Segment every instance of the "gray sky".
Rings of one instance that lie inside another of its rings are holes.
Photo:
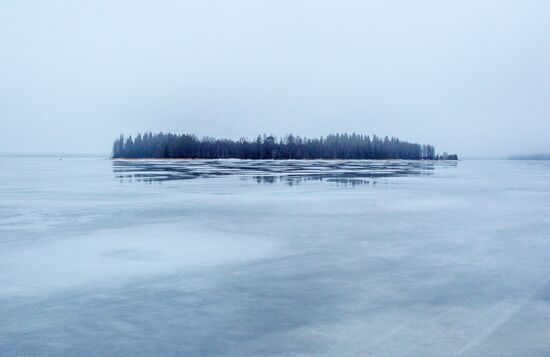
[[[226,1],[0,1],[0,152],[109,152],[114,138],[120,133],[133,134],[138,131],[170,131],[222,137],[251,137],[264,132],[280,135],[292,132],[310,137],[343,131],[394,136],[411,141],[435,144],[437,150],[455,152],[464,156],[489,156],[550,150],[550,1],[440,1],[320,1],[276,0]]]

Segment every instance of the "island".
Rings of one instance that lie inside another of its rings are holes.
[[[272,135],[260,135],[254,140],[250,141],[244,138],[237,140],[206,137],[199,139],[196,135],[188,134],[156,133],[149,132],[144,134],[138,134],[134,137],[121,135],[116,139],[113,145],[112,157],[118,159],[122,158],[133,159],[242,159],[265,160],[314,159],[331,159],[354,160],[368,159],[381,160],[395,159],[412,160],[458,160],[458,156],[454,154],[437,154],[433,145],[424,145],[402,141],[394,137],[384,137],[372,136],[353,133],[334,134],[317,138],[307,138],[292,134],[279,138]]]

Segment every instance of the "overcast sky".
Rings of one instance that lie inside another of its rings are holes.
[[[457,152],[461,156],[489,156],[550,151],[550,1],[478,1],[365,1],[278,0],[224,1],[0,1],[0,152],[80,152],[109,153],[113,139],[120,133],[132,134],[145,131],[173,131],[220,137],[252,137],[262,133],[316,136],[345,131],[398,137],[404,140],[435,144],[437,151]]]

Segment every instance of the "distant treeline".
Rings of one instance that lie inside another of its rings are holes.
[[[457,155],[436,155],[434,146],[405,142],[395,138],[350,134],[339,134],[316,138],[304,138],[294,135],[289,135],[278,139],[272,135],[258,136],[253,142],[243,138],[236,141],[229,139],[218,139],[207,137],[200,139],[194,135],[186,134],[158,133],[154,135],[150,132],[143,135],[139,134],[134,138],[121,136],[115,140],[113,147],[113,158],[177,158],[200,159],[349,159],[387,159],[434,160],[438,159],[457,160]]]
[[[550,160],[550,153],[541,153],[537,154],[523,155],[517,155],[511,156],[507,159],[514,160]]]

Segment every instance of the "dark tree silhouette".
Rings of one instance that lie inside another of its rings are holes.
[[[227,159],[231,158],[240,159],[383,159],[434,160],[440,159],[449,160],[458,160],[457,155],[436,155],[434,146],[401,141],[396,138],[380,138],[375,135],[372,137],[365,135],[345,133],[310,139],[291,134],[279,139],[272,135],[259,135],[253,142],[242,138],[236,141],[229,139],[218,139],[207,137],[199,140],[195,135],[185,134],[160,133],[154,134],[149,132],[144,134],[137,134],[135,138],[120,135],[113,144],[113,158],[177,158],[200,159]]]

